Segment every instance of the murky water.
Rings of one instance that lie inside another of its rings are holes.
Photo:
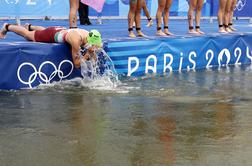
[[[212,166],[220,165],[225,166],[250,166],[252,162],[252,81],[252,70],[250,66],[233,67],[217,70],[175,73],[164,76],[152,76],[138,79],[122,80],[120,84],[114,87],[103,85],[102,81],[85,87],[85,83],[69,82],[48,87],[41,87],[35,90],[7,91],[0,91],[0,166],[7,166],[116,166],[162,166],[166,165],[199,166],[205,165]],[[98,88],[94,84],[99,84]]]

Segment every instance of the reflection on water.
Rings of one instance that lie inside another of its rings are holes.
[[[136,166],[193,165],[208,165],[212,166],[221,165],[240,165],[247,166],[251,165],[252,146],[251,142],[252,134],[252,92],[252,71],[249,65],[216,70],[191,72],[174,73],[168,76],[154,76],[121,81],[122,83],[115,88],[103,90],[72,84],[56,85],[52,87],[41,88],[33,90],[23,90],[10,92],[6,91],[0,91],[0,165],[9,166],[59,165],[64,166],[115,166]]]

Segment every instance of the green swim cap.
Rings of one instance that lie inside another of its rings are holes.
[[[87,40],[88,43],[92,45],[98,45],[96,46],[102,47],[102,41],[100,32],[96,30],[91,30],[88,35]]]

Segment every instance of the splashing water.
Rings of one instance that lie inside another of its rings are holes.
[[[105,51],[103,49],[99,48],[100,49],[96,49],[94,54],[97,58],[97,60],[96,61],[93,57],[89,60],[83,60],[83,58],[81,58],[81,73],[83,78],[82,83],[84,86],[100,88],[105,88],[103,89],[109,88],[113,88],[117,87],[120,83],[117,72],[115,70],[114,65],[112,61]]]

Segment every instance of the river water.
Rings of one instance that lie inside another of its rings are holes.
[[[162,166],[166,165],[191,166],[200,166],[204,165],[213,166],[219,165],[226,166],[250,166],[252,162],[252,72],[251,65],[225,68],[175,73],[161,76],[148,76],[139,78],[121,79],[120,83],[110,85],[104,80],[93,83],[74,81],[40,87],[32,90],[6,91],[0,91],[0,166],[120,166]]]

